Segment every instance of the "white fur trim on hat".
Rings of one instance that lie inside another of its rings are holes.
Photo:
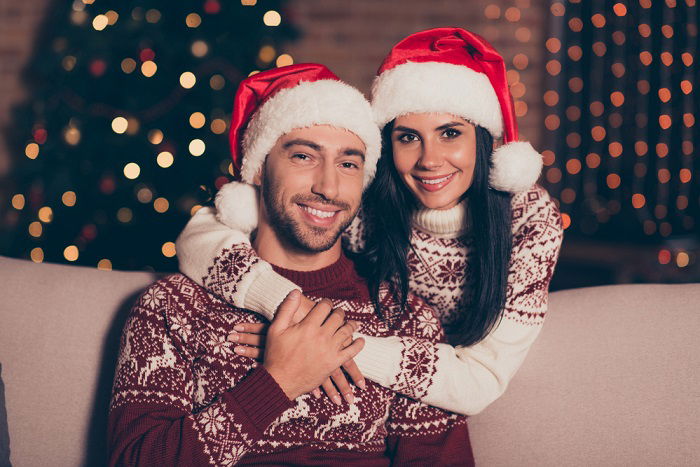
[[[258,199],[257,188],[250,184],[238,182],[231,182],[222,186],[216,195],[215,202],[217,213],[217,218],[220,222],[244,233],[249,234],[258,227]]]
[[[365,144],[364,184],[365,188],[374,177],[381,148],[381,136],[378,128],[374,122],[370,104],[358,90],[340,81],[327,79],[310,82],[302,82],[294,87],[281,90],[262,105],[251,118],[243,138],[243,159],[241,171],[241,179],[250,184],[263,164],[269,152],[281,136],[295,129],[319,125],[328,125],[349,130],[360,138]]]
[[[375,79],[372,89],[372,106],[377,124],[381,128],[395,118],[410,113],[424,113],[428,112],[449,113],[460,116],[487,129],[495,139],[503,134],[503,122],[501,108],[496,94],[486,74],[477,72],[465,66],[436,62],[408,62],[385,71]]]
[[[490,170],[489,183],[492,188],[506,192],[517,193],[528,189],[535,184],[540,175],[543,163],[541,154],[534,150],[529,142],[512,142],[501,146],[493,151],[491,158],[492,165]]]

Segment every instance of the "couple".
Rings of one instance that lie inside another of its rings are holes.
[[[546,311],[548,287],[561,243],[561,222],[555,205],[536,183],[542,159],[527,143],[517,142],[517,128],[502,58],[480,37],[463,29],[441,28],[413,34],[396,45],[382,64],[373,88],[371,108],[362,95],[319,64],[294,65],[259,73],[242,82],[236,95],[230,133],[233,162],[242,183],[228,184],[217,194],[216,211],[204,207],[194,215],[177,242],[182,273],[157,281],[139,298],[124,329],[110,412],[110,464],[205,465],[256,464],[260,465],[407,464],[467,465],[473,463],[465,415],[477,413],[502,394],[539,332]],[[503,144],[494,150],[493,139],[503,136]]]

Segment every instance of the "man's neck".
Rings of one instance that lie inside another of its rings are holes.
[[[268,223],[261,222],[258,227],[257,235],[253,241],[252,245],[258,255],[264,260],[276,266],[291,270],[300,271],[315,271],[329,266],[338,261],[342,252],[342,246],[339,238],[334,246],[327,250],[322,252],[309,252],[288,246],[281,241],[277,234]]]

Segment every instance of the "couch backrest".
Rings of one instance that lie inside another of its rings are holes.
[[[678,286],[668,285],[611,286],[551,293],[549,317],[541,335],[506,394],[469,423],[473,446],[478,465],[571,466],[606,465],[700,465],[700,457],[695,446],[700,438],[700,359],[696,343],[700,330],[700,284]],[[103,461],[107,411],[120,332],[129,309],[140,291],[157,278],[153,274],[136,272],[109,272],[79,267],[32,263],[0,257],[0,361],[5,381],[12,461],[17,466],[50,465],[55,466],[98,465]]]
[[[121,330],[129,310],[141,290],[157,278],[153,273],[101,271],[91,268],[45,264],[0,257],[0,360],[5,391],[12,463],[17,467],[48,465],[56,466],[97,465],[102,464],[106,443],[106,419]]]

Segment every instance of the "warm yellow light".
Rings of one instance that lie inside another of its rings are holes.
[[[561,214],[562,220],[562,225],[563,229],[567,229],[570,227],[571,223],[571,218],[568,214],[564,213]]]
[[[193,139],[189,144],[189,151],[192,155],[196,157],[200,156],[205,152],[206,146],[204,142],[200,139]]]
[[[142,187],[144,188],[139,189],[137,193],[137,198],[139,202],[144,203],[148,203],[152,200],[153,196],[153,195],[152,191],[148,188],[146,187]]]
[[[642,208],[645,204],[646,202],[645,197],[643,194],[637,193],[632,195],[632,204],[634,208],[638,209]]]
[[[199,112],[195,112],[190,115],[189,119],[189,123],[193,128],[198,129],[202,128],[206,122],[206,119],[203,113]]]
[[[108,19],[108,25],[114,25],[117,21],[119,17],[118,13],[114,10],[110,10],[105,13],[105,15]]]
[[[71,191],[67,191],[63,193],[62,197],[62,201],[65,206],[72,207],[76,204],[77,197],[75,192]]]
[[[131,163],[126,164],[123,170],[123,172],[126,178],[131,179],[136,179],[140,174],[140,169],[139,165],[133,162],[129,162]]]
[[[258,57],[261,62],[267,63],[271,62],[275,58],[276,52],[275,48],[269,45],[264,45],[259,51]]]
[[[257,4],[257,0],[241,0],[242,7],[243,6],[254,6]]]
[[[251,71],[248,75],[248,77],[252,76],[260,72],[260,70],[255,70]]]
[[[295,62],[294,61],[291,55],[287,54],[281,54],[276,60],[276,66],[279,67],[291,65]]]
[[[136,61],[131,58],[126,58],[122,60],[121,64],[121,68],[123,72],[129,74],[133,72],[135,70],[136,66]]]
[[[74,68],[77,61],[76,57],[72,56],[68,56],[64,57],[61,62],[63,67],[66,71],[70,71]]]
[[[120,116],[113,119],[111,125],[113,131],[118,134],[122,134],[125,133],[128,127],[128,122],[126,118]]]
[[[162,15],[160,11],[156,9],[149,9],[146,13],[146,21],[152,24],[156,23],[160,20]]]
[[[77,246],[73,245],[68,245],[64,250],[63,254],[65,259],[72,262],[77,260],[79,256],[79,252]]]
[[[222,119],[215,119],[211,122],[210,127],[212,132],[216,134],[223,134],[226,130],[226,122]]]
[[[504,15],[506,19],[510,22],[515,22],[519,21],[521,17],[521,12],[519,11],[521,10],[516,7],[511,7],[507,8]]]
[[[133,213],[131,209],[126,207],[121,207],[117,212],[117,218],[120,222],[125,223],[129,223],[133,218]]]
[[[273,10],[270,10],[265,13],[263,17],[263,21],[266,26],[271,26],[273,27],[281,25],[281,16],[278,12]]]
[[[208,52],[208,47],[207,43],[202,40],[197,40],[192,44],[191,49],[192,54],[196,57],[200,58],[205,56]]]
[[[43,262],[44,258],[44,253],[42,249],[43,248],[38,247],[31,249],[30,256],[31,260],[36,263],[40,263]]]
[[[183,88],[188,89],[192,88],[195,84],[196,83],[196,79],[195,75],[191,72],[188,71],[183,73],[180,76],[180,84]]]
[[[15,194],[12,198],[11,203],[14,209],[21,210],[24,208],[25,204],[25,198],[23,194]]]
[[[191,208],[190,213],[190,215],[193,216],[198,210],[202,208],[202,206],[200,205],[195,205]]]
[[[109,18],[105,15],[101,14],[96,16],[93,20],[92,25],[95,30],[100,31],[104,30],[109,23]]]
[[[197,28],[201,23],[201,16],[196,13],[191,13],[189,14],[188,14],[185,21],[187,26],[191,28]]]
[[[100,270],[111,271],[112,269],[112,262],[108,259],[101,259],[98,263],[97,265],[97,269]]]
[[[138,119],[132,117],[127,120],[127,128],[126,133],[130,135],[134,135],[138,133],[140,127],[140,123]]]
[[[148,139],[150,143],[155,145],[160,144],[163,140],[164,135],[162,131],[158,129],[154,129],[148,132]]]
[[[154,207],[155,211],[159,213],[163,213],[167,211],[169,208],[169,204],[168,200],[162,197],[158,197],[154,202]]]
[[[172,257],[176,255],[176,248],[174,243],[172,242],[167,242],[162,245],[162,246],[161,250],[163,255],[168,258]]]
[[[53,212],[51,208],[47,206],[43,206],[45,207],[40,208],[38,212],[38,219],[45,223],[50,223],[53,219]]]
[[[157,71],[157,67],[156,63],[150,60],[144,62],[141,66],[141,70],[142,74],[146,77],[150,77],[154,76]]]
[[[680,267],[686,267],[689,263],[689,258],[690,260],[688,253],[682,251],[677,254],[676,258],[676,262],[679,268]]]
[[[501,11],[499,6],[494,4],[489,4],[484,10],[484,16],[488,19],[497,19],[501,16]]]
[[[214,74],[210,79],[209,84],[210,82],[210,87],[214,90],[222,90],[225,85],[225,80],[223,76],[219,74]]]
[[[39,237],[42,235],[43,229],[41,222],[37,221],[33,221],[35,222],[30,223],[28,228],[29,234],[33,237]]]
[[[25,148],[25,155],[30,159],[36,159],[39,154],[39,145],[36,143],[29,143]]]
[[[171,153],[167,151],[162,151],[164,152],[159,153],[157,157],[157,163],[160,167],[164,168],[168,168],[172,165],[174,161],[174,157]]]

